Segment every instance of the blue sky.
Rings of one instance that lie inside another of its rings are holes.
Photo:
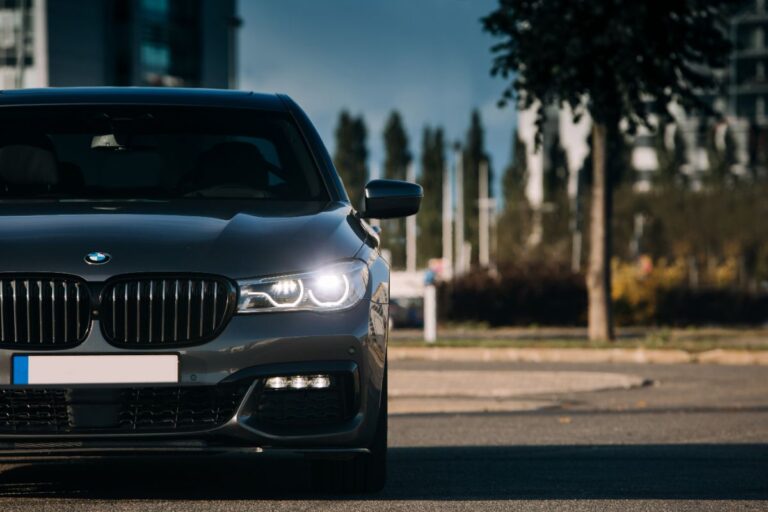
[[[451,141],[464,138],[472,107],[480,109],[486,129],[486,144],[498,177],[509,158],[514,116],[513,108],[498,109],[496,102],[504,85],[503,80],[489,75],[493,38],[482,32],[479,18],[492,10],[497,0],[239,0],[239,13],[245,23],[240,31],[239,80],[241,88],[269,92],[286,92],[308,111],[330,151],[334,146],[333,132],[339,111],[343,108],[364,116],[369,130],[370,164],[381,164],[383,157],[381,136],[385,120],[390,110],[397,107],[405,120],[412,152],[418,157],[422,129],[426,124],[443,126]]]

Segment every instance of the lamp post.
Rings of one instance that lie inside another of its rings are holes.
[[[456,177],[455,176],[456,190],[456,235],[455,246],[456,244],[455,257],[454,276],[459,276],[465,272],[466,268],[465,256],[466,252],[465,242],[464,195],[464,180],[463,157],[460,142],[454,144],[455,155]]]

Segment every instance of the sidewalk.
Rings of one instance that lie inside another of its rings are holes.
[[[605,390],[610,389],[628,389],[646,384],[646,380],[637,375],[605,372],[561,371],[541,371],[519,370],[510,371],[390,370],[390,397],[424,398],[429,397],[490,398],[501,399],[525,396]]]
[[[755,365],[768,366],[768,351],[757,351],[718,349],[702,352],[691,352],[673,349],[634,349],[624,348],[606,349],[574,348],[498,348],[464,347],[392,346],[388,348],[389,360],[463,361],[468,362],[534,362],[593,363],[638,363],[671,364],[691,363],[737,365]]]
[[[639,375],[606,372],[513,370],[502,371],[454,370],[417,370],[389,369],[389,383],[390,412],[394,414],[427,413],[510,412],[527,411],[560,406],[557,395],[610,390],[625,390],[652,384]]]

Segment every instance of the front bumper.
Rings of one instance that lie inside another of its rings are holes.
[[[0,455],[40,455],[136,452],[143,450],[151,452],[219,452],[242,451],[252,453],[302,452],[352,453],[367,449],[373,437],[379,410],[386,353],[386,305],[363,301],[350,310],[328,314],[305,312],[244,315],[235,315],[222,334],[212,341],[196,346],[173,349],[145,350],[141,352],[178,354],[180,369],[179,388],[188,389],[210,387],[235,382],[245,383],[247,389],[233,416],[222,424],[202,429],[154,432],[148,431],[127,432],[110,429],[66,432],[25,431],[0,429]],[[281,428],[254,420],[253,399],[266,377],[295,373],[328,373],[350,376],[354,390],[354,409],[341,422],[308,428]],[[110,345],[101,335],[101,330],[95,324],[87,339],[80,346],[60,351],[46,351],[46,354],[115,354],[136,352]],[[1,350],[0,355],[0,390],[19,390],[11,384],[12,355],[34,353],[22,350]],[[94,389],[94,386],[67,386],[73,388]]]

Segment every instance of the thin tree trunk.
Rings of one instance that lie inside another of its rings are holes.
[[[614,339],[611,310],[611,249],[610,245],[611,239],[610,215],[611,207],[611,187],[606,168],[607,130],[606,124],[596,122],[593,126],[593,172],[590,227],[590,242],[589,265],[586,277],[586,284],[588,292],[588,332],[590,341],[609,341]]]

